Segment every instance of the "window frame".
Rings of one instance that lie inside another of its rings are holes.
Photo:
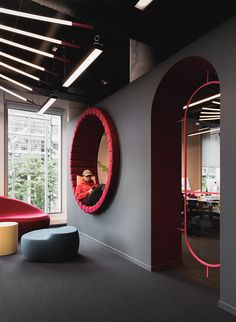
[[[4,174],[5,172],[4,179],[4,195],[8,196],[8,110],[11,109],[24,111],[29,112],[37,112],[40,108],[40,106],[9,100],[5,100],[4,107],[4,122],[5,126],[4,130],[5,136],[4,143],[5,147],[4,162]],[[59,198],[59,205],[60,211],[56,212],[52,212],[48,213],[50,216],[62,214],[63,212],[63,197],[62,199],[63,192],[62,181],[63,159],[62,151],[63,137],[63,118],[65,111],[64,109],[54,108],[50,108],[44,113],[46,114],[60,116],[60,125],[61,129],[60,138],[60,154],[59,159],[60,157],[59,164],[60,164],[59,171],[59,187],[60,191]]]

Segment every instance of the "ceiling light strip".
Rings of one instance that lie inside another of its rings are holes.
[[[215,114],[213,115],[200,115],[200,118],[209,118],[216,117],[220,117],[220,114]]]
[[[71,75],[70,75],[66,81],[64,82],[63,87],[69,87],[83,72],[87,69],[89,65],[91,65],[94,60],[102,53],[102,50],[97,48],[94,48],[90,53]]]
[[[56,98],[52,98],[54,97],[47,99],[45,103],[44,103],[42,107],[42,108],[36,113],[40,115],[43,114],[51,105],[52,107],[52,105],[56,100]]]
[[[9,90],[2,86],[0,86],[0,89],[18,98],[24,101],[27,101],[27,99],[22,96],[19,95]]]
[[[221,96],[220,92],[219,94],[214,95],[198,101],[194,102],[190,104],[189,103],[189,107],[191,107],[202,103],[208,101],[212,100]],[[187,107],[187,105],[183,106],[183,109],[186,109]]]
[[[6,68],[21,74],[27,77],[31,78],[35,80],[40,81],[40,79],[39,78],[35,76],[25,72],[21,70],[16,68],[4,63],[0,62],[0,66],[2,66]]]
[[[199,119],[199,121],[207,121],[216,120],[220,120],[220,118],[205,118],[207,119],[203,118],[205,119]]]
[[[34,90],[30,87],[23,84],[19,82],[14,80],[14,79],[8,77],[2,74],[0,74],[0,78],[2,78],[12,83],[17,85],[30,91],[32,91]]]
[[[0,13],[2,13],[16,16],[30,19],[42,21],[47,22],[64,25],[69,26],[74,26],[83,28],[88,29],[94,29],[94,26],[88,24],[78,23],[66,20],[53,18],[40,15],[37,15],[19,11],[12,10],[4,8],[0,8]]]
[[[201,135],[206,133],[219,132],[220,132],[220,130],[218,127],[217,129],[213,129],[200,132],[196,132],[194,133],[188,134],[188,136],[192,136]]]
[[[201,111],[201,114],[214,115],[220,115],[220,112],[212,112],[208,111],[208,112]]]
[[[45,69],[45,68],[34,64],[19,58],[5,53],[0,51],[0,56],[2,56],[8,59],[13,60],[17,62],[21,63],[28,66],[45,72],[51,74],[55,76],[59,75],[58,74],[49,70]]]
[[[144,10],[153,0],[140,0],[136,3],[135,8],[136,8],[140,10]]]
[[[209,129],[209,127],[205,127],[203,128],[197,130],[200,131],[201,131]]]
[[[3,38],[0,38],[0,42],[12,46],[35,53],[41,55],[46,56],[46,57],[55,59],[68,63],[69,61],[61,57],[56,56],[50,53],[45,52],[31,47],[27,46],[14,42],[8,40]]]
[[[42,71],[45,71],[45,68],[34,64],[29,62],[22,59],[20,59],[16,57],[5,53],[1,51],[0,52],[0,56],[2,56],[11,60],[14,60],[15,61],[23,64],[34,68]]]
[[[202,107],[202,110],[217,111],[220,111],[220,108],[212,108]]]
[[[65,42],[61,40],[48,37],[26,31],[16,28],[14,28],[0,24],[0,29],[7,31],[12,32],[23,35],[29,37],[46,41],[56,44],[62,45],[79,49],[81,47],[77,45],[71,43]]]
[[[44,52],[40,50],[27,46],[14,42],[8,40],[3,38],[0,38],[0,42],[19,48],[36,53],[37,54],[39,54],[50,58],[54,58],[54,55],[50,53]]]
[[[213,100],[212,103],[219,105],[220,105],[220,102],[216,101]]]

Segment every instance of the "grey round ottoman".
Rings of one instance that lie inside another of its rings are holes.
[[[71,226],[64,226],[57,228],[51,228],[36,230],[29,232],[25,234],[21,237],[21,247],[22,253],[25,259],[29,261],[44,262],[54,262],[67,261],[75,259],[78,254],[79,244],[79,237],[78,228]]]

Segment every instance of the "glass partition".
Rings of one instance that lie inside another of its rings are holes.
[[[220,88],[218,80],[202,84],[193,94],[185,107],[184,116],[183,157],[183,169],[184,185],[182,185],[182,190],[184,198],[184,215],[183,222],[185,241],[192,256],[199,262],[206,267],[206,273],[208,277],[208,269],[220,267],[219,261],[220,221]],[[194,237],[202,237],[197,239]]]

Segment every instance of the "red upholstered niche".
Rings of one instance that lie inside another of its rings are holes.
[[[87,213],[97,213],[103,209],[110,201],[114,194],[114,191],[117,185],[119,173],[119,165],[120,159],[118,135],[114,124],[109,114],[108,113],[97,108],[87,108],[80,116],[75,126],[71,145],[70,164],[70,176],[73,192],[75,192],[77,175],[81,176],[84,169],[90,169],[96,177],[96,182],[99,183],[99,180],[97,170],[97,164],[98,152],[101,139],[104,133],[106,134],[107,140],[109,159],[108,172],[108,176],[102,196],[96,204],[92,206],[87,206],[80,201],[76,200],[81,209]]]

